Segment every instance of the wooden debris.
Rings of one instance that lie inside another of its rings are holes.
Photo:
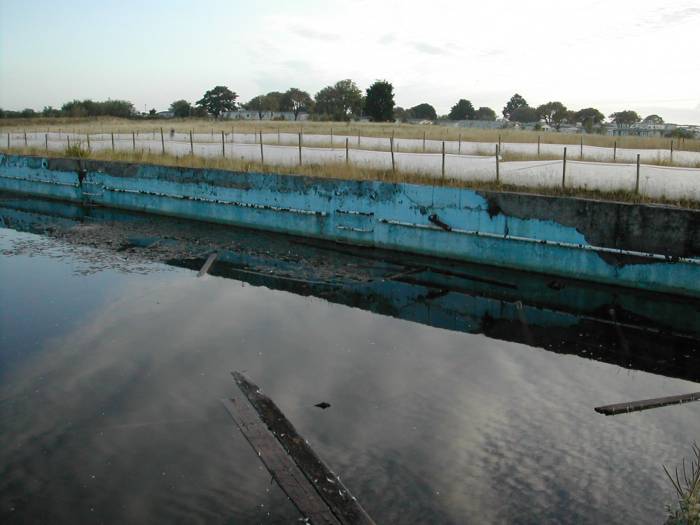
[[[622,403],[608,405],[597,407],[593,410],[606,416],[613,415],[656,408],[669,405],[685,403],[700,400],[700,392],[672,396]]]
[[[260,392],[259,388],[239,372],[232,372],[233,377],[242,395],[223,401],[229,413],[246,439],[256,452],[265,466],[282,489],[290,498],[299,511],[314,524],[374,525],[373,521],[348,490],[315,453],[271,399]]]

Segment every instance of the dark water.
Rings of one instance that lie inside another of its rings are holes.
[[[296,523],[299,517],[227,415],[219,400],[235,392],[230,370],[243,370],[272,398],[378,523],[661,523],[674,496],[661,465],[676,466],[700,437],[700,402],[608,418],[593,412],[594,405],[699,391],[698,305],[661,297],[644,297],[572,283],[473,268],[427,271],[416,262],[393,261],[234,230],[5,198],[0,208],[0,376],[0,520],[4,523]],[[197,279],[197,271],[210,251],[222,254],[208,275]],[[332,404],[326,411],[313,406],[321,400]]]

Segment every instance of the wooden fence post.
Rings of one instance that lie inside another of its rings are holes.
[[[302,134],[300,131],[298,134],[298,150],[299,162],[299,166],[303,165],[302,164]]]
[[[584,147],[583,140],[583,134],[581,135],[580,148],[580,160],[583,160],[583,145]]]
[[[7,147],[9,150],[10,146],[10,132],[8,132],[7,135]]]
[[[673,144],[673,139],[671,139],[670,146],[670,162],[673,162],[673,148],[674,142]]]
[[[331,141],[330,139],[331,147],[332,149],[334,141],[333,127],[331,127],[330,131],[330,135]]]
[[[25,149],[28,145],[28,141],[27,138],[26,129],[24,132],[24,139]]]
[[[640,170],[640,154],[637,154],[636,165],[636,179],[635,192],[638,196],[639,192],[639,188]]]
[[[281,143],[281,136],[280,129],[278,126],[277,133],[278,143],[276,144],[280,145]]]
[[[112,131],[111,133],[111,139],[112,151],[116,151],[115,150],[114,134]]]
[[[264,158],[263,143],[263,139],[262,130],[260,130],[260,147],[261,165],[265,166],[264,165]]]
[[[48,153],[48,133],[46,133],[45,136],[45,148]]]
[[[565,146],[563,154],[563,162],[562,183],[562,189],[565,189],[566,171],[567,152],[567,148]]]
[[[394,148],[394,140],[393,135],[390,139],[390,146],[391,158],[392,172],[396,173],[395,172],[395,167]]]
[[[358,148],[360,148],[361,144],[360,131],[358,128],[357,143]]]
[[[458,154],[461,154],[461,147],[462,139],[462,135],[460,132],[458,142]]]
[[[345,157],[346,165],[350,164],[349,163],[349,139],[350,138],[346,137],[345,142]]]
[[[540,156],[540,152],[541,140],[541,136],[539,135],[538,134],[537,152],[538,159]]]
[[[423,139],[423,144],[422,149],[423,153],[425,153],[426,147],[426,133],[424,130]]]
[[[223,130],[221,132],[221,137],[222,153],[222,157],[225,158],[225,134]]]
[[[497,184],[500,183],[500,161],[499,157],[500,153],[500,146],[497,144],[495,147],[496,169],[496,180]]]
[[[501,136],[499,133],[498,138],[498,150],[500,154],[501,148]]]
[[[191,155],[194,155],[193,144],[193,134],[191,129],[189,133],[189,134],[191,149]]]
[[[90,138],[89,133],[86,133],[86,137],[88,150],[91,150]],[[48,150],[48,146],[47,144],[47,148]]]
[[[445,141],[442,141],[442,157],[441,172],[442,178],[444,181],[445,175]]]
[[[132,148],[135,152],[136,147],[135,140],[135,134],[136,133],[132,132]]]
[[[70,141],[70,137],[68,133],[66,136],[67,140],[67,148],[70,149],[71,147]]]
[[[161,126],[160,130],[161,138],[162,153],[164,156],[165,152],[164,139],[163,129]]]
[[[616,157],[617,145],[617,141],[614,141],[614,148],[613,157],[613,161],[616,162]]]

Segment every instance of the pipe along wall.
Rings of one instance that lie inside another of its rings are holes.
[[[266,173],[248,173],[74,159],[54,159],[28,156],[0,155],[0,190],[88,204],[133,210],[219,223],[465,261],[667,293],[700,297],[700,212],[670,207],[606,202],[581,199],[398,183],[328,179]]]

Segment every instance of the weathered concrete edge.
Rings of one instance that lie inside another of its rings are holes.
[[[40,157],[4,156],[0,158],[0,188],[31,194],[229,224],[444,257],[686,295],[700,295],[696,256],[700,251],[700,213],[694,210],[504,192],[479,192],[469,189],[318,178],[275,174],[247,173],[71,159],[44,159]],[[657,224],[663,224],[663,236],[648,234]],[[449,225],[448,231],[435,224]]]

